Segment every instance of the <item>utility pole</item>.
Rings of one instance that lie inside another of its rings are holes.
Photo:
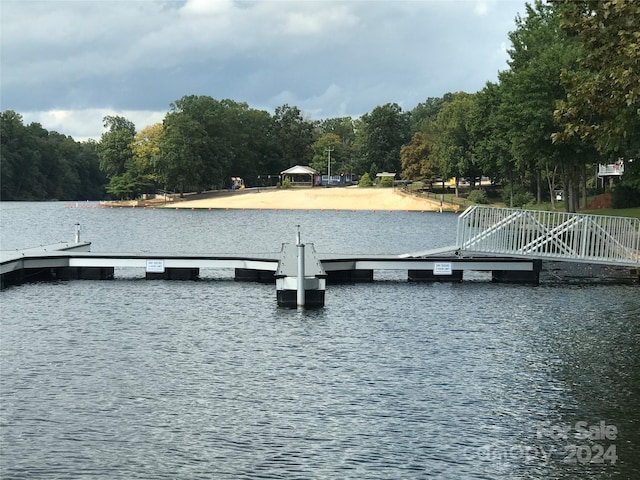
[[[331,163],[331,152],[335,150],[335,147],[328,147],[324,150],[327,152],[328,152],[328,176],[327,185],[328,187],[330,183],[331,171],[330,165]]]

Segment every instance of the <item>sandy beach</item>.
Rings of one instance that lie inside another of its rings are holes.
[[[238,192],[227,195],[195,200],[187,200],[165,205],[169,208],[241,209],[270,209],[337,210],[393,210],[416,211],[436,211],[440,209],[439,202],[420,198],[387,188],[361,188],[357,187],[337,188],[318,188],[279,190],[269,190]]]

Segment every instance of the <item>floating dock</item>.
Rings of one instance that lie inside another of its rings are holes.
[[[326,285],[334,283],[361,283],[374,281],[374,272],[381,270],[399,270],[407,272],[407,280],[413,282],[462,282],[467,271],[491,272],[492,282],[538,285],[543,262],[568,265],[583,264],[585,273],[593,272],[592,265],[614,272],[614,277],[629,283],[638,283],[640,279],[640,219],[472,206],[459,216],[456,246],[399,255],[338,255],[317,253],[313,244],[302,244],[299,229],[295,244],[283,244],[280,252],[269,254],[239,255],[204,255],[90,252],[90,243],[81,241],[77,223],[75,243],[63,243],[10,252],[0,252],[0,288],[27,282],[77,279],[108,280],[114,278],[116,268],[141,269],[148,280],[197,280],[201,269],[233,269],[235,280],[276,284],[278,305],[288,307],[324,306]]]
[[[297,306],[299,257],[296,244],[283,244],[281,251],[275,254],[233,255],[200,255],[133,253],[110,253],[90,252],[90,242],[62,243],[15,251],[0,253],[0,287],[4,288],[21,283],[66,280],[114,280],[116,269],[136,269],[148,280],[198,280],[201,269],[232,269],[236,281],[276,283],[278,304],[282,306]],[[533,259],[484,258],[462,258],[456,255],[416,258],[397,255],[342,255],[318,254],[312,244],[307,244],[303,258],[305,301],[306,306],[323,306],[325,285],[337,283],[361,283],[374,281],[374,272],[380,270],[407,271],[407,280],[413,282],[462,282],[467,271],[490,271],[494,282],[538,284],[542,261]]]

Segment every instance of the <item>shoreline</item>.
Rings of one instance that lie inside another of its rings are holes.
[[[284,190],[265,190],[245,192],[231,192],[227,195],[214,194],[208,198],[201,198],[193,200],[183,199],[167,203],[145,202],[137,206],[180,209],[239,210],[301,210],[374,211],[378,210],[399,211],[454,211],[453,207],[440,206],[439,202],[433,200],[420,198],[395,189],[385,188],[335,187],[337,188],[314,187],[312,188],[296,188]]]

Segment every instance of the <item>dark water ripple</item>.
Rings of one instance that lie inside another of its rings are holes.
[[[600,323],[593,309],[581,310],[584,334],[576,331],[568,307],[552,306],[557,290],[537,288],[537,301],[531,301],[526,290],[508,287],[506,308],[490,308],[497,291],[493,285],[429,286],[388,283],[333,288],[324,312],[277,311],[273,306],[273,287],[220,281],[192,283],[114,281],[106,289],[100,281],[23,286],[3,292],[2,339],[2,478],[423,478],[510,478],[524,471],[524,478],[546,478],[549,471],[538,463],[507,455],[512,445],[535,444],[535,425],[555,415],[603,415],[620,425],[638,421],[627,408],[637,405],[637,396],[612,391],[608,369],[634,356],[629,334],[610,359],[612,338],[620,342],[623,326],[616,323],[598,329],[610,332],[596,346],[578,339]],[[574,310],[588,297],[591,303],[606,299],[612,291],[632,294],[632,287],[572,289]],[[598,402],[574,397],[587,383],[588,393],[599,392]],[[602,405],[607,395],[623,397],[616,404]],[[488,448],[501,458],[482,459]],[[595,387],[588,376],[598,375]],[[462,293],[470,301],[458,302]],[[631,338],[638,339],[637,324]],[[585,354],[591,363],[579,361]]]

